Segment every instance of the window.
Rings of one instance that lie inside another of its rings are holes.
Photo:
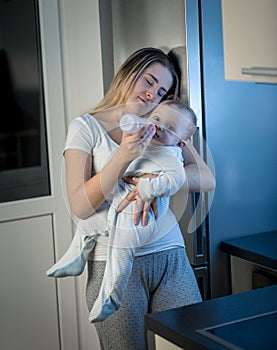
[[[43,92],[42,67],[40,45],[38,4],[37,0],[0,0],[0,107],[0,125],[0,202],[5,202],[35,197],[50,195],[45,114]]]

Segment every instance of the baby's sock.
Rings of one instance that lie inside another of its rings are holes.
[[[108,253],[108,257],[102,282],[100,290],[97,298],[93,306],[89,316],[89,321],[94,322],[103,321],[120,308],[124,293],[128,283],[129,278],[131,274],[133,262],[129,249],[115,248],[109,247]]]
[[[101,293],[97,298],[89,315],[89,321],[92,322],[97,322],[102,321],[106,319],[111,315],[117,311],[121,306],[120,297],[119,299],[118,293],[115,291],[106,296],[104,294],[106,293]]]
[[[87,262],[89,253],[91,252],[95,245],[94,237],[90,236],[86,236],[81,233],[77,231],[75,234],[73,239],[68,249],[61,259],[56,262],[51,268],[47,270],[47,276],[53,277],[57,277],[76,276],[80,275],[83,271]]]

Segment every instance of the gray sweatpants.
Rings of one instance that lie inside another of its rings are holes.
[[[144,314],[178,307],[195,303],[202,301],[196,280],[188,259],[184,248],[175,248],[135,258],[131,276],[124,294],[122,306],[119,310],[104,321],[95,323],[102,350],[142,350],[146,349],[144,331]],[[88,307],[90,311],[100,289],[101,284],[105,268],[105,261],[89,261],[88,266],[87,301]]]

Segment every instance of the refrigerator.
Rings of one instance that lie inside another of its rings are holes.
[[[277,181],[274,175],[277,171],[276,152],[277,113],[274,101],[277,101],[277,84],[260,84],[225,80],[222,29],[221,0],[138,0],[100,0],[99,4],[104,86],[107,89],[115,71],[130,54],[141,47],[151,46],[160,48],[174,56],[181,70],[181,98],[188,102],[197,115],[197,132],[192,140],[194,145],[216,176],[217,185],[215,191],[205,193],[183,194],[178,198],[172,200],[172,207],[177,211],[177,215],[185,241],[188,255],[204,299],[230,294],[230,269],[228,257],[220,251],[220,244],[222,240],[263,232],[276,230],[277,226],[276,210],[277,206]]]

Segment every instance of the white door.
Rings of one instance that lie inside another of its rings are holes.
[[[0,327],[1,348],[6,349],[75,350],[79,348],[78,337],[76,302],[74,279],[55,280],[46,276],[45,271],[54,263],[55,257],[62,255],[71,239],[72,231],[71,222],[64,203],[61,187],[61,165],[66,126],[62,80],[58,12],[57,0],[45,1],[18,1],[0,2],[0,59],[2,73],[0,85],[1,89],[0,163],[0,296],[1,304]]]

